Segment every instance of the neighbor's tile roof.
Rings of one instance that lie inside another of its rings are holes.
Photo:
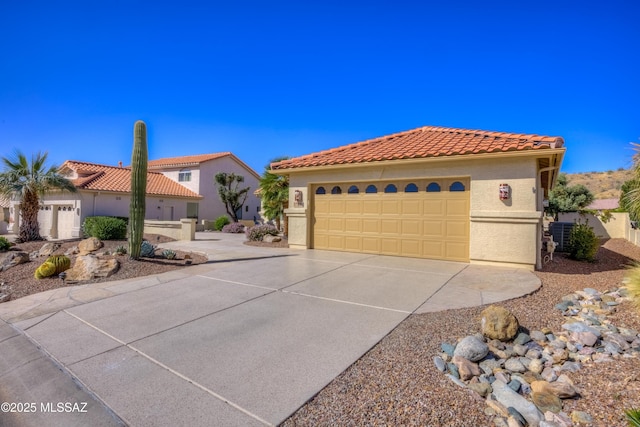
[[[165,167],[181,167],[195,165],[208,161],[232,155],[230,152],[222,152],[220,153],[216,153],[196,155],[192,155],[177,157],[157,159],[157,160],[148,160],[148,169],[155,169]]]
[[[619,198],[610,198],[608,199],[598,199],[594,200],[591,204],[586,207],[586,209],[598,210],[617,209],[619,206]]]
[[[61,165],[61,170],[67,168],[76,172],[80,176],[72,181],[78,189],[130,193],[131,191],[131,169],[127,167],[118,167],[70,160]],[[147,194],[165,196],[197,198],[203,198],[200,195],[190,190],[160,173],[152,172],[147,172]]]
[[[271,164],[272,169],[284,169],[370,162],[389,160],[410,159],[488,153],[556,148],[562,147],[564,140],[560,137],[555,137],[475,130],[435,127],[427,126],[344,146]]]

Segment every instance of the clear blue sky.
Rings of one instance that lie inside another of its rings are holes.
[[[133,124],[140,118],[148,124],[150,159],[230,150],[260,173],[271,158],[284,155],[296,156],[426,125],[562,136],[566,142],[565,172],[599,171],[631,166],[631,142],[640,143],[640,3],[633,1],[574,1],[498,2],[335,0],[282,2],[188,1],[6,1],[0,3],[0,157],[11,156],[17,147],[27,154],[47,150],[54,164],[70,159],[116,165],[119,160],[130,164]]]

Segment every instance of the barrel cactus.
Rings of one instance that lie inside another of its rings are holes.
[[[35,270],[34,276],[36,279],[40,279],[58,274],[70,268],[70,260],[67,256],[61,255],[50,257],[40,266]]]
[[[130,258],[138,260],[141,255],[141,248],[144,231],[144,222],[146,207],[145,202],[146,192],[148,155],[147,150],[147,137],[146,126],[143,121],[137,121],[134,126],[134,141],[132,154],[131,171],[131,198],[129,214],[129,224],[130,228],[129,241],[129,250]]]

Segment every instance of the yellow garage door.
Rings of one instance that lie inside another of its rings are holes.
[[[389,181],[370,183],[324,184],[313,186],[313,248],[320,249],[461,261],[469,261],[469,178],[455,178],[412,181]]]

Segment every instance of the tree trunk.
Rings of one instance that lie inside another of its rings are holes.
[[[19,231],[19,237],[23,242],[43,240],[39,232],[38,216],[39,208],[39,199],[36,193],[27,192],[24,196],[21,202],[20,207],[21,221]]]

